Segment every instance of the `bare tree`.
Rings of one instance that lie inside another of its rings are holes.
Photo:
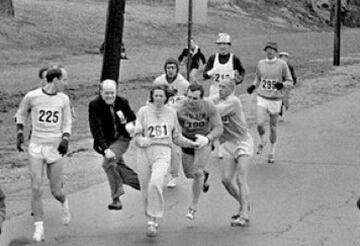
[[[13,17],[15,14],[13,3],[13,0],[0,0],[0,16],[9,17]]]

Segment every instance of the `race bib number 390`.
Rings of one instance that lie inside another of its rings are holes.
[[[277,89],[275,87],[276,81],[274,80],[269,80],[263,79],[261,82],[261,88],[264,90],[273,90]]]
[[[165,123],[161,124],[155,125],[150,125],[148,128],[148,136],[151,138],[164,138],[169,136],[169,128],[167,124]]]
[[[51,124],[55,124],[59,122],[60,112],[56,110],[54,110],[40,109],[38,112],[38,119],[37,119],[39,123]]]

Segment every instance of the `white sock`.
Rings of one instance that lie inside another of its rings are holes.
[[[41,230],[39,231],[43,231],[43,221],[36,221],[38,222],[34,222],[35,230],[37,231]]]
[[[275,153],[275,151],[276,143],[272,144],[270,144],[270,154],[274,155]]]

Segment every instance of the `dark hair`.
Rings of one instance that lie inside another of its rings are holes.
[[[44,79],[45,78],[44,73],[45,72],[48,70],[48,67],[43,67],[39,69],[38,75],[40,79]]]
[[[165,104],[167,103],[170,97],[170,95],[169,90],[167,85],[156,85],[158,86],[154,86],[150,91],[150,97],[149,102],[151,103],[155,102],[154,101],[153,95],[155,90],[163,90],[165,93],[166,101],[165,99]]]
[[[192,91],[192,92],[196,91],[200,91],[200,98],[203,98],[204,94],[204,89],[202,85],[200,84],[192,83],[194,84],[190,84],[187,90],[188,91]]]
[[[56,78],[59,79],[61,79],[62,75],[62,70],[59,68],[51,68],[47,70],[46,77],[47,82],[50,83]]]

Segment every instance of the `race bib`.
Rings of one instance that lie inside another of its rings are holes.
[[[276,90],[275,85],[278,82],[274,80],[262,79],[261,81],[261,85],[260,85],[263,90],[272,91]]]
[[[61,116],[59,111],[58,110],[46,109],[40,109],[38,110],[37,119],[38,123],[43,124],[58,124]]]
[[[205,121],[185,121],[184,126],[184,127],[191,130],[203,128],[205,127]]]
[[[216,73],[214,76],[214,81],[218,83],[227,78],[231,78],[235,77],[230,74],[226,74]]]
[[[170,133],[169,132],[169,126],[165,123],[162,124],[152,125],[151,124],[148,128],[148,137],[151,138],[164,138],[169,137]]]

